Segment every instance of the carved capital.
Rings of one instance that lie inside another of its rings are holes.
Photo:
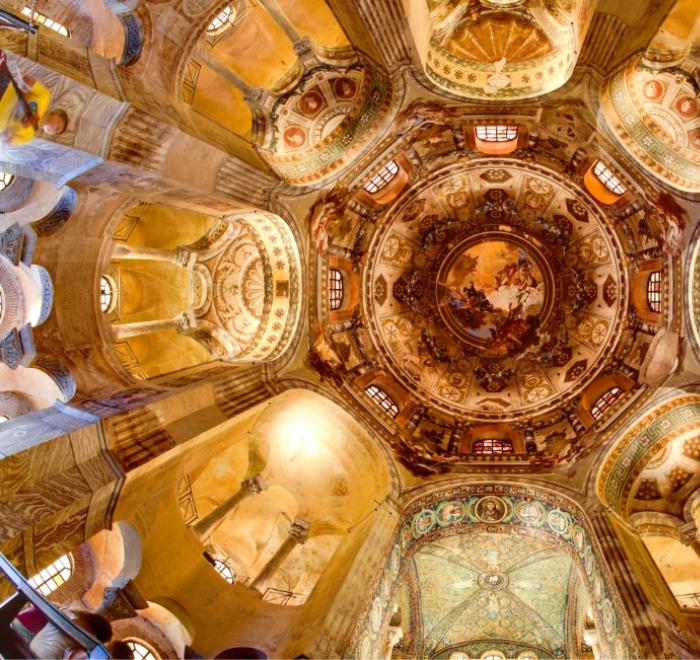
[[[291,525],[289,532],[289,536],[295,540],[299,544],[304,544],[308,538],[308,532],[310,525],[308,522],[298,518],[296,518]]]
[[[255,495],[261,493],[267,489],[267,485],[259,473],[251,478],[244,480],[241,484],[242,488],[246,489],[249,495]]]

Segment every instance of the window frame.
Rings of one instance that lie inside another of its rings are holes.
[[[487,456],[494,455],[492,456],[498,455],[511,454],[515,453],[512,440],[505,438],[481,438],[473,441],[471,453]],[[478,449],[476,448],[480,445],[482,446]]]
[[[328,295],[329,309],[332,311],[338,311],[342,306],[344,298],[344,279],[343,274],[339,269],[333,268],[329,269]]]
[[[100,310],[104,313],[109,313],[113,311],[116,305],[117,295],[117,289],[116,284],[112,278],[105,274],[101,274],[99,282],[99,296]]]
[[[70,552],[59,557],[48,566],[41,570],[33,576],[29,578],[28,582],[33,588],[45,597],[54,592],[70,580],[74,569],[74,562]],[[60,577],[60,581],[56,579]]]
[[[611,193],[618,196],[621,196],[627,192],[627,189],[619,178],[606,163],[599,159],[598,159],[593,167],[593,173],[597,180]]]
[[[161,660],[161,657],[155,649],[149,643],[142,639],[134,636],[129,636],[122,640],[131,647],[135,660],[149,660],[150,657],[154,660]],[[137,645],[144,649],[147,653],[142,653],[137,656],[133,645]]]
[[[236,574],[234,570],[227,562],[216,557],[213,557],[214,561],[214,567],[218,574],[225,580],[230,584],[236,584]],[[229,574],[227,577],[227,573]]]
[[[14,182],[16,177],[12,174],[4,171],[0,171],[0,192],[7,190]]]
[[[484,124],[475,126],[475,135],[477,140],[490,143],[503,143],[510,142],[517,139],[519,134],[519,126],[512,124]]]
[[[207,26],[206,33],[208,37],[216,37],[222,34],[235,24],[237,16],[237,12],[232,3],[228,3],[221,8]]]
[[[661,270],[656,270],[651,272],[647,280],[647,303],[650,310],[656,313],[660,313],[662,306],[662,294],[663,280]]]
[[[21,12],[26,18],[40,26],[46,27],[66,38],[70,38],[70,30],[64,25],[50,18],[44,14],[28,6],[24,6]]]
[[[371,384],[365,388],[364,392],[372,402],[390,417],[393,419],[399,414],[399,407],[390,395],[383,389],[375,384]]]
[[[400,170],[399,165],[395,159],[392,159],[376,171],[363,186],[364,191],[371,195],[377,194],[396,178]]]
[[[598,422],[605,414],[619,399],[623,395],[623,390],[615,384],[599,396],[591,407],[590,414]]]

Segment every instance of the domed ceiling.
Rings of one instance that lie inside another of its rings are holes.
[[[364,295],[373,335],[390,371],[408,388],[420,390],[421,396],[444,411],[472,420],[513,421],[561,408],[601,371],[619,339],[623,308],[619,295],[605,297],[605,290],[623,292],[628,288],[619,242],[607,219],[575,188],[544,168],[525,165],[511,158],[450,167],[431,175],[429,184],[418,187],[387,215],[368,253]]]

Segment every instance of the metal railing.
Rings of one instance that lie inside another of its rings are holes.
[[[28,602],[34,605],[47,619],[49,623],[59,629],[79,646],[88,652],[88,658],[103,659],[110,658],[107,650],[33,588],[24,577],[4,555],[0,554],[0,576],[4,576],[17,592],[0,604],[0,655],[6,658],[13,658],[34,657],[25,642],[11,630],[10,624],[17,615]]]
[[[307,596],[303,594],[297,593],[291,591],[272,588],[267,588],[263,595],[263,600],[272,603],[286,606],[287,605],[302,605],[306,600]]]
[[[700,592],[691,593],[675,595],[675,597],[680,605],[685,608],[695,608],[700,609]]]

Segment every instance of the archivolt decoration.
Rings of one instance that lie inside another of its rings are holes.
[[[613,134],[641,167],[667,185],[683,193],[700,193],[700,107],[697,84],[686,72],[679,69],[654,70],[643,65],[638,58],[633,58],[621,71],[607,82],[601,93],[603,115]]]
[[[440,87],[466,98],[508,100],[530,98],[555,90],[567,81],[573,71],[591,15],[591,3],[581,0],[562,0],[555,2],[540,0],[510,0],[502,2],[497,0],[420,0],[409,4],[409,16],[428,77]],[[427,24],[429,32],[426,47],[421,47]]]
[[[199,303],[197,328],[190,334],[208,346],[213,353],[239,361],[272,360],[283,354],[292,340],[299,321],[301,301],[300,281],[301,269],[299,251],[290,230],[283,220],[274,214],[258,212],[232,216],[213,229],[213,245],[205,241],[190,247],[202,251],[197,269],[197,281],[203,287],[212,286],[203,301],[201,292],[197,297]]]
[[[560,495],[526,486],[496,484],[487,486],[475,484],[444,489],[425,496],[409,505],[399,522],[395,540],[388,553],[388,559],[374,582],[358,624],[354,630],[346,657],[370,658],[380,656],[381,646],[392,613],[390,605],[395,600],[397,585],[410,569],[411,559],[422,547],[445,538],[482,532],[538,538],[569,555],[583,578],[605,657],[626,658],[639,656],[621,603],[612,585],[612,580],[593,542],[590,526],[583,512],[574,502]],[[495,574],[485,577],[488,581],[485,588],[498,588],[508,576]],[[412,655],[419,649],[409,649]]]

